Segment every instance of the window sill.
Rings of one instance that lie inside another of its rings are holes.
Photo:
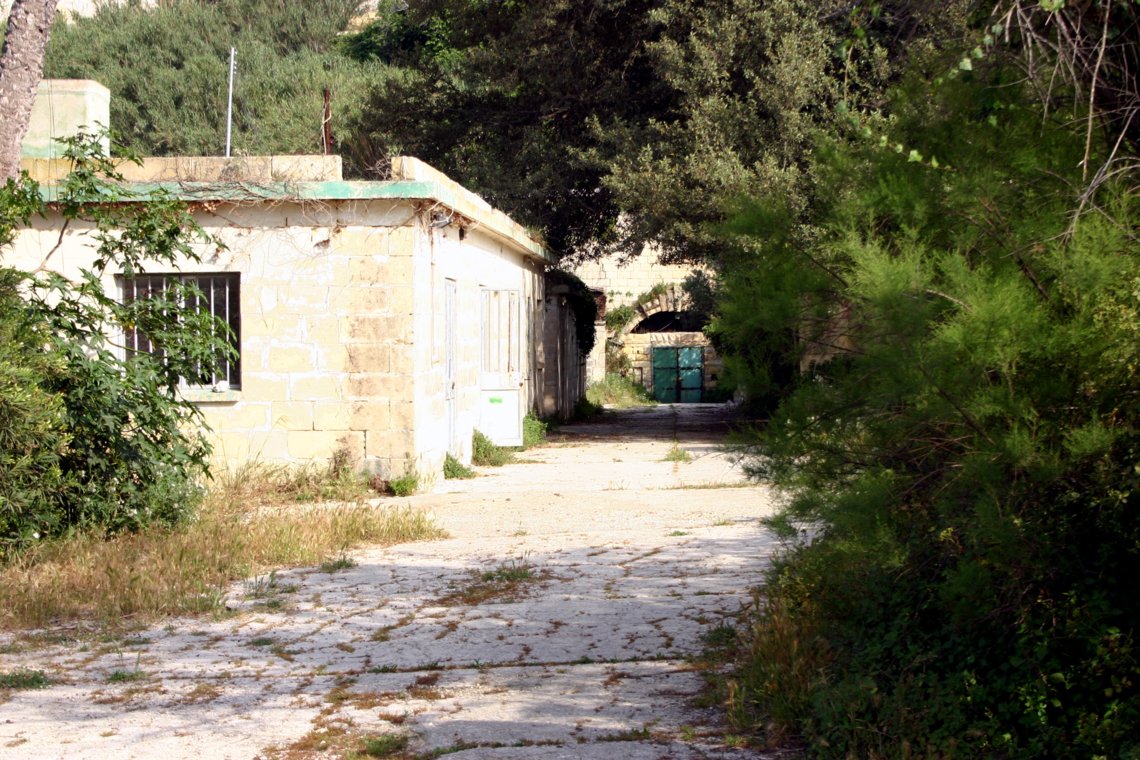
[[[180,391],[181,398],[186,401],[197,404],[224,403],[235,403],[242,400],[242,395],[240,390],[215,391],[208,388],[187,388]]]

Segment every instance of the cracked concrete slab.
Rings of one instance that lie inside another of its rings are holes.
[[[0,758],[203,758],[340,757],[365,737],[406,736],[402,758],[445,752],[460,758],[612,758],[644,760],[758,756],[755,751],[735,748],[718,709],[698,706],[704,680],[690,663],[708,630],[734,622],[777,544],[757,520],[771,512],[772,496],[765,488],[746,484],[735,462],[720,450],[727,407],[699,405],[611,413],[593,425],[568,426],[550,445],[525,452],[523,460],[470,481],[446,481],[432,493],[400,500],[428,512],[453,535],[449,540],[353,551],[354,565],[334,573],[295,567],[233,585],[227,592],[228,613],[218,619],[178,619],[109,642],[82,637],[47,646],[24,647],[12,635],[0,640],[0,670],[32,668],[45,670],[54,684],[43,690],[12,692],[0,707]],[[690,453],[689,461],[663,461],[673,445]]]

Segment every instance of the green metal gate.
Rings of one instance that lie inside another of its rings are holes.
[[[653,347],[652,352],[653,392],[656,399],[663,403],[695,403],[702,401],[703,371],[703,349],[699,347]]]

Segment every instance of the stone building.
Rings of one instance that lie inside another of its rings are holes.
[[[478,429],[503,446],[522,444],[522,416],[541,407],[548,377],[560,374],[559,359],[578,357],[558,345],[547,354],[542,342],[546,320],[565,320],[544,293],[544,273],[551,263],[545,250],[512,220],[437,171],[413,158],[394,158],[389,182],[343,181],[338,156],[281,156],[248,158],[153,158],[120,167],[129,188],[142,200],[159,189],[188,202],[199,224],[225,245],[204,250],[202,260],[132,278],[108,275],[105,288],[128,299],[171,280],[192,279],[209,298],[211,311],[229,322],[237,337],[239,361],[219,366],[209,387],[186,387],[183,392],[200,405],[213,432],[216,455],[233,466],[252,459],[280,463],[322,461],[345,455],[386,479],[413,469],[428,478],[441,470],[446,453],[470,462],[472,432]],[[61,234],[58,216],[34,221],[5,255],[7,265],[30,269],[43,266],[73,279],[92,258],[90,231],[73,224]],[[64,161],[25,157],[24,168],[47,189],[68,171]],[[124,335],[125,344],[145,349],[145,336]],[[556,406],[576,402],[555,397]]]

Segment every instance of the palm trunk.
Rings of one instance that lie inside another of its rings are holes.
[[[22,140],[27,130],[37,88],[42,76],[44,55],[58,0],[14,0],[8,20],[7,33],[0,56],[0,183],[19,174]]]

